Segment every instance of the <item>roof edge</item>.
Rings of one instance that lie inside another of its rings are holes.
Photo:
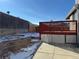
[[[72,14],[77,10],[78,4],[74,5],[66,17],[66,19],[70,18],[68,17],[71,16],[71,14]]]

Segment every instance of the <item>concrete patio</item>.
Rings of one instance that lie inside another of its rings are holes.
[[[46,43],[42,43],[40,47],[38,49],[33,58],[34,59],[79,59],[79,53],[77,52],[78,48],[69,48],[68,46],[68,49],[63,48],[64,46],[63,47],[59,47],[54,45],[51,45]],[[76,49],[77,49],[77,50],[76,51]]]

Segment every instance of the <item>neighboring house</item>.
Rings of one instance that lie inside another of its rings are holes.
[[[26,20],[22,19],[18,17],[13,16],[2,12],[0,12],[0,35],[14,34],[18,33],[16,34],[20,33],[31,32],[36,32],[36,29],[37,25],[35,25]]]
[[[0,12],[0,35],[8,34],[12,34],[19,33],[28,32],[29,24],[29,22],[24,20],[25,19],[23,19],[13,16],[10,15],[2,12]]]

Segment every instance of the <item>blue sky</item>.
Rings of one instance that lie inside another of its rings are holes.
[[[0,11],[7,13],[6,12],[6,11],[10,11],[11,13],[10,14],[14,16],[22,18],[31,22],[37,24],[41,21],[45,21],[56,20],[65,20],[65,18],[68,13],[74,4],[75,2],[75,0],[0,0]]]

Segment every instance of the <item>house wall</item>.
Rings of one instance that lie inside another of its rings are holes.
[[[68,20],[77,20],[77,43],[79,43],[79,39],[78,41],[79,37],[79,8],[77,8],[77,10],[70,16]],[[75,27],[74,23],[70,23],[70,30],[72,30],[76,29],[76,25]],[[78,4],[79,4],[79,0],[76,0]]]
[[[75,0],[75,4],[79,4],[79,0]]]
[[[78,16],[77,27],[77,40],[79,44],[79,8],[78,11]]]
[[[78,15],[77,11],[69,17],[68,21],[78,20]],[[76,30],[76,22],[70,22],[69,24],[70,28],[69,26],[70,30]]]
[[[72,22],[68,25],[70,25],[70,28],[69,26],[70,30],[76,30],[76,22]]]
[[[78,11],[79,13],[78,9],[74,14],[74,20],[78,20]]]
[[[77,9],[75,9],[76,11],[75,12],[73,11],[75,13],[71,13],[71,16],[68,16],[69,19],[67,20],[73,20],[71,19],[76,20],[77,20],[77,43],[79,43],[79,0],[75,0],[75,6],[73,6]],[[71,23],[70,24],[70,30],[75,29],[72,27],[76,27]],[[72,11],[72,10],[71,9],[71,11]]]
[[[79,0],[77,0],[77,1],[79,5]]]
[[[73,13],[70,17],[70,20],[74,20]]]
[[[76,23],[75,22],[71,22],[70,25],[70,30],[76,30]],[[72,21],[76,19],[75,16],[75,14],[73,14],[70,16],[70,20],[72,20]]]
[[[68,43],[76,43],[76,35],[58,35],[50,34],[52,35],[48,34],[41,34],[41,41],[49,43],[59,43],[63,44]]]
[[[0,35],[4,35],[11,34],[22,33],[29,31],[26,29],[13,29],[3,28],[1,29],[0,30]]]

